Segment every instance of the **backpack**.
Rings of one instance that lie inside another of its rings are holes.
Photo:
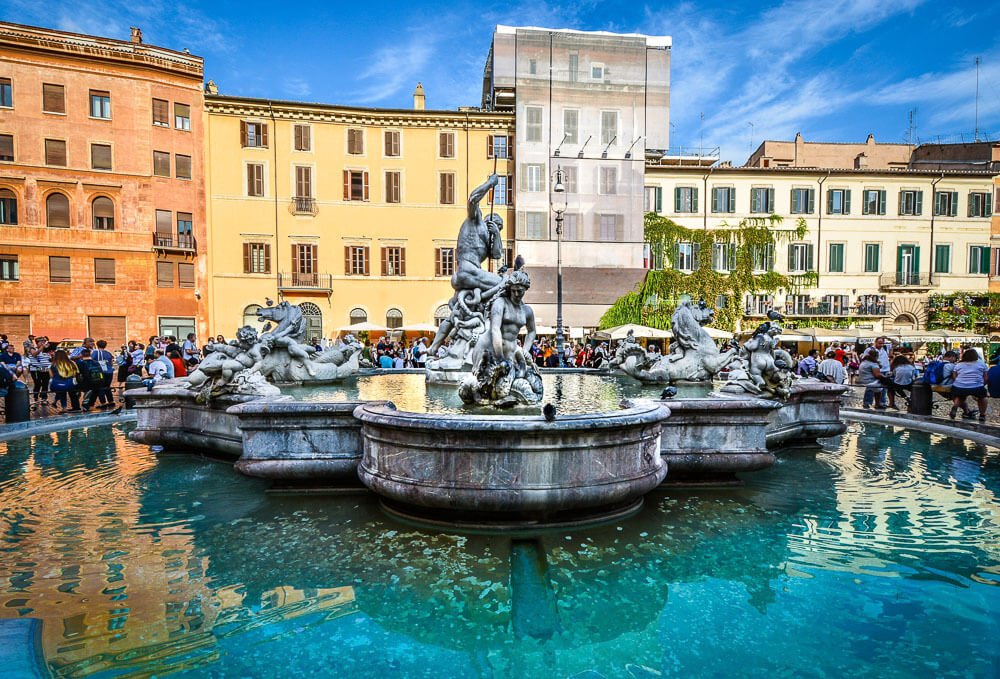
[[[82,373],[83,380],[90,385],[101,385],[104,377],[104,373],[99,363],[92,359],[88,361],[81,361]]]
[[[945,362],[940,360],[935,360],[927,365],[923,378],[924,384],[935,385],[940,385],[944,380],[944,368]]]

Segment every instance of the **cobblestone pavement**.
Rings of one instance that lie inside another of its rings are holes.
[[[844,407],[861,409],[863,402],[864,387],[849,385],[851,389],[843,396]],[[935,393],[933,401],[932,419],[938,419],[950,421],[949,414],[951,403]],[[1000,399],[989,398],[985,425],[1000,426]],[[906,412],[906,405],[904,400],[897,397],[897,405],[901,412]],[[968,401],[970,408],[977,409],[976,400],[969,397]],[[891,409],[874,411],[884,414],[889,415],[895,412]],[[971,422],[978,423],[975,419]]]

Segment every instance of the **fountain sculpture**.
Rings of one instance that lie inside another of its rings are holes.
[[[743,345],[729,372],[729,378],[720,391],[731,393],[745,393],[784,400],[790,398],[795,377],[792,371],[795,364],[789,353],[778,346],[778,337],[782,331],[778,317],[761,324]]]

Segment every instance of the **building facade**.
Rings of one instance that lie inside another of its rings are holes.
[[[209,325],[212,332],[229,336],[242,324],[258,325],[255,315],[258,305],[285,300],[300,305],[306,313],[310,339],[330,338],[347,326],[363,322],[393,328],[433,323],[447,317],[458,229],[466,216],[469,193],[495,171],[503,180],[500,186],[479,204],[484,214],[495,211],[504,221],[504,236],[509,243],[515,220],[512,172],[513,115],[500,112],[426,110],[424,88],[417,86],[412,110],[372,109],[206,95],[208,220],[211,224]],[[502,262],[489,262],[495,270]]]
[[[991,271],[991,229],[994,174],[981,170],[865,170],[776,167],[720,167],[706,168],[650,166],[646,175],[649,208],[688,228],[734,228],[743,219],[780,214],[787,238],[778,239],[774,252],[761,259],[760,273],[770,269],[786,275],[815,272],[815,287],[747,295],[746,299],[726,301],[742,305],[750,323],[773,307],[801,327],[818,322],[883,331],[926,328],[928,294],[962,290],[986,292]],[[730,270],[722,251],[711,253],[713,269]],[[800,218],[808,228],[803,239],[791,235]],[[689,257],[665,265],[691,267]]]
[[[534,281],[527,297],[542,324],[556,325],[556,264],[561,258],[564,282],[564,324],[594,328],[607,305],[642,280],[644,162],[647,151],[662,155],[668,147],[670,37],[497,26],[485,67],[482,106],[485,110],[513,112],[516,120],[516,159],[517,249]],[[553,211],[563,211],[561,248]],[[553,192],[557,171],[561,173],[565,193]]]
[[[138,28],[127,42],[4,23],[0,25],[0,330],[16,341],[30,333],[58,339],[105,338],[115,347],[128,339],[205,330],[203,309],[205,226],[203,185],[202,58],[143,43]]]

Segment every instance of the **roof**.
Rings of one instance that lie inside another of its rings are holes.
[[[856,175],[943,176],[991,177],[997,175],[998,171],[980,170],[951,170],[896,168],[869,168],[865,169],[779,166],[766,167],[746,166],[716,166],[709,168],[695,166],[646,164],[646,175],[666,174],[677,172],[691,173],[700,175],[711,174],[715,175],[732,174],[779,174]]]
[[[506,34],[513,34],[520,30],[527,30],[551,33],[563,33],[599,37],[619,37],[644,39],[649,47],[671,47],[672,41],[671,36],[655,36],[639,33],[619,33],[604,31],[586,31],[574,29],[559,29],[530,26],[510,26],[497,24],[495,33]]]

